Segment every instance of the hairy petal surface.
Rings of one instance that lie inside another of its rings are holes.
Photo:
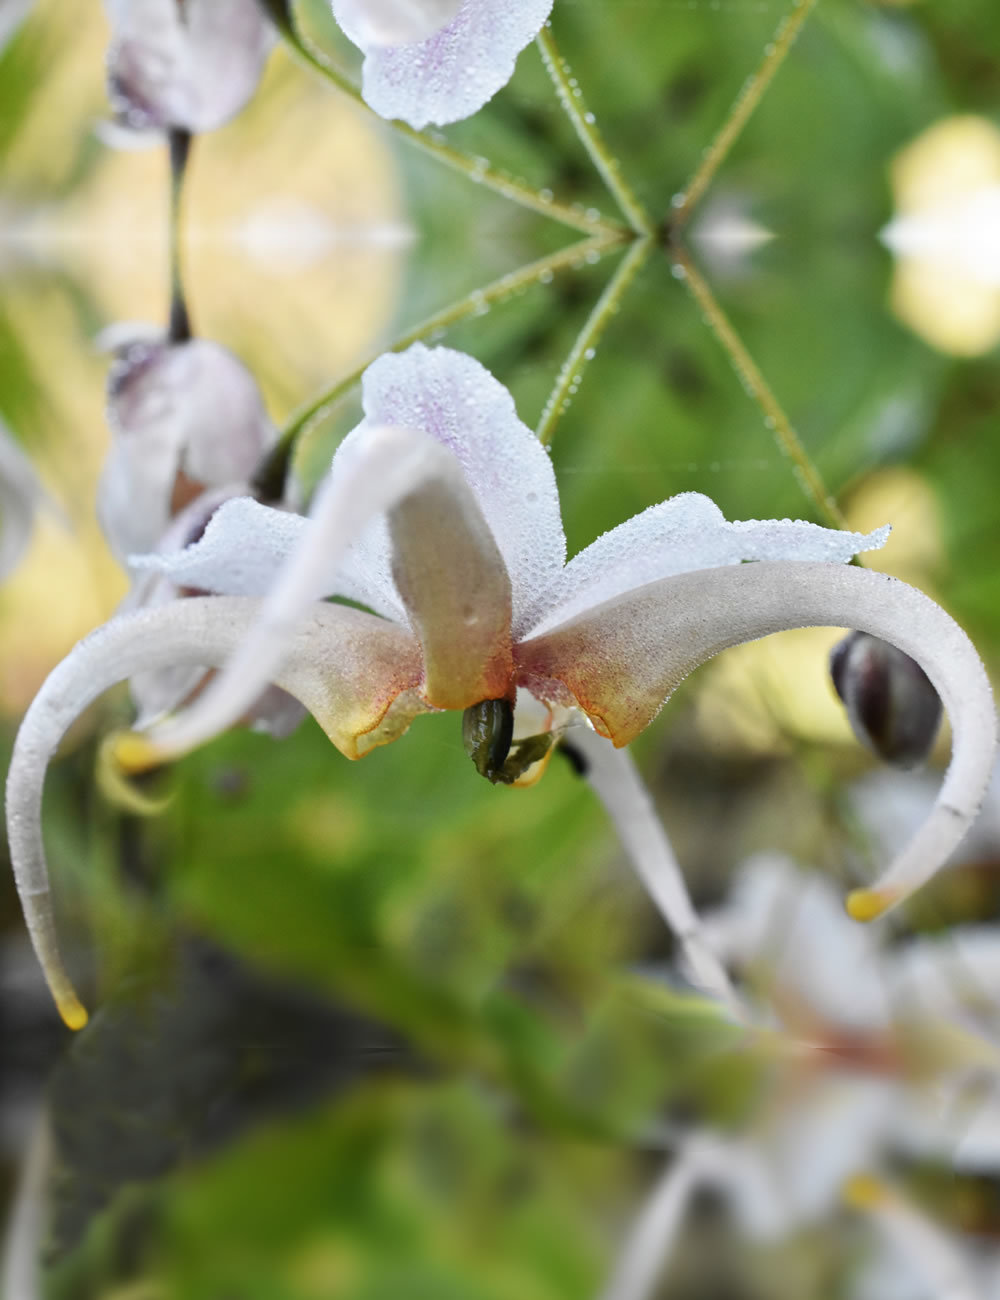
[[[105,0],[114,33],[108,56],[108,93],[115,114],[125,125],[140,131],[180,128],[195,132],[214,130],[239,112],[254,94],[275,36],[258,0]]]
[[[370,366],[362,379],[365,422],[344,441],[333,461],[350,454],[351,445],[370,425],[394,425],[420,430],[449,450],[456,458],[497,543],[510,577],[515,639],[520,635],[526,610],[559,574],[565,561],[565,544],[554,472],[549,455],[532,432],[518,419],[511,394],[482,365],[467,355],[445,348],[429,349],[417,343],[402,354],[386,354]],[[366,568],[373,582],[391,571],[390,544],[384,526],[361,539]]]
[[[393,520],[396,576],[405,589],[408,613],[424,640],[425,694],[429,704],[447,698],[442,707],[459,707],[508,692],[512,668],[509,640],[498,648],[496,632],[498,606],[509,613],[509,587],[502,560],[455,457],[430,437],[408,428],[370,428],[344,448],[313,501],[311,526],[262,604],[252,632],[226,667],[184,715],[160,728],[153,737],[157,762],[176,757],[227,728],[241,716],[281,663],[288,639],[311,604],[324,595],[328,573],[339,566],[353,538],[378,514],[405,508],[402,517]],[[416,572],[432,551],[445,570],[473,587],[450,593],[450,606],[439,589],[425,585]],[[434,503],[434,515],[419,504],[412,517],[405,509],[408,499],[425,497]],[[451,691],[467,693],[462,705],[451,702]],[[454,521],[466,523],[457,542]],[[411,536],[413,518],[421,537]]]
[[[15,879],[31,938],[62,1016],[74,1028],[87,1019],[62,965],[57,945],[41,828],[42,791],[47,765],[67,728],[105,689],[139,672],[177,666],[220,667],[246,638],[257,613],[258,601],[212,597],[183,600],[112,620],[76,646],[48,677],[24,718],[16,740],[7,781],[6,817]],[[420,650],[411,636],[388,622],[346,607],[319,605],[285,642],[283,660],[273,680],[312,711],[337,748],[354,759],[373,746],[396,738],[423,707],[411,690],[420,679]]]
[[[718,506],[706,496],[693,492],[679,494],[638,514],[602,536],[574,557],[531,610],[531,635],[542,633],[598,604],[653,581],[686,572],[752,561],[821,561],[844,564],[860,551],[880,548],[889,536],[888,526],[866,534],[831,529],[801,520],[727,521]]]
[[[361,48],[372,46],[397,46],[423,41],[452,21],[462,7],[464,0],[332,0],[334,17],[349,39]]]
[[[313,525],[307,517],[265,506],[246,496],[225,502],[212,517],[199,541],[175,553],[131,556],[129,563],[135,571],[161,574],[177,585],[220,594],[263,596],[272,588],[289,557],[303,544]],[[330,567],[319,581],[322,595],[344,597],[362,603],[383,616],[405,626],[408,618],[389,569],[366,562],[363,551],[357,561],[358,546],[353,543],[346,551],[341,563]]]
[[[511,79],[518,54],[537,35],[550,14],[553,0],[466,0],[452,20],[420,43],[394,46],[370,44],[361,39],[360,28],[348,18],[343,30],[365,51],[362,92],[367,103],[384,118],[400,118],[419,130],[430,124],[445,125],[473,115]],[[348,11],[342,2],[334,6],[338,19]]]
[[[603,734],[620,746],[636,738],[687,673],[726,648],[785,629],[810,626],[845,626],[867,631],[899,647],[921,665],[943,701],[952,723],[954,755],[930,818],[872,889],[853,895],[848,905],[856,919],[873,919],[927,880],[960,842],[980,806],[991,779],[996,743],[996,720],[991,687],[976,651],[958,625],[927,596],[889,576],[844,565],[765,562],[703,570],[653,582],[516,647],[518,680],[544,697],[546,680],[564,684]]]

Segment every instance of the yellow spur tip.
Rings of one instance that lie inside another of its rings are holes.
[[[880,918],[900,897],[895,891],[872,889],[856,889],[848,895],[845,903],[846,909],[851,918],[860,922],[867,922]]]
[[[60,1015],[67,1027],[75,1031],[82,1029],[88,1022],[89,1017],[86,1010],[73,993],[67,993],[57,997],[57,1008]]]
[[[107,754],[123,772],[131,774],[143,773],[163,763],[163,757],[154,743],[140,733],[128,731],[119,733],[109,738],[107,742]]]

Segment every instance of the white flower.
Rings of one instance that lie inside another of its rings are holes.
[[[340,446],[307,520],[242,499],[226,502],[213,516],[201,540],[176,556],[145,556],[135,567],[164,575],[180,586],[219,593],[112,621],[76,648],[45,684],[21,726],[8,783],[7,820],[18,885],[42,961],[72,1020],[82,1016],[57,963],[40,826],[41,789],[47,762],[68,723],[102,690],[140,670],[173,666],[225,667],[186,712],[148,735],[126,735],[117,747],[120,762],[134,771],[177,756],[236,722],[268,683],[277,683],[307,706],[342,752],[353,759],[402,735],[418,713],[433,709],[464,710],[477,766],[493,780],[515,781],[532,774],[567,724],[580,715],[618,748],[636,738],[687,674],[726,647],[794,626],[854,626],[894,643],[920,662],[951,713],[956,750],[941,793],[925,825],[877,884],[850,900],[854,915],[869,918],[894,905],[932,874],[974,818],[992,767],[996,728],[990,687],[979,659],[962,631],[928,598],[894,579],[843,563],[857,550],[882,544],[887,530],[861,536],[791,520],[728,523],[709,499],[690,492],[653,507],[606,534],[567,564],[555,479],[548,453],[517,417],[511,396],[481,365],[460,353],[416,346],[379,359],[363,377],[365,420]],[[513,706],[538,715],[525,736]],[[326,596],[347,597],[373,612],[327,603]]]
[[[511,79],[518,54],[540,31],[552,10],[551,0],[422,0],[331,0],[335,18],[349,39],[364,52],[362,93],[367,103],[382,117],[403,119],[415,128],[452,123],[474,114]]]
[[[774,1037],[774,1065],[765,1095],[746,1132],[735,1136],[698,1131],[685,1141],[641,1210],[616,1267],[617,1288],[606,1291],[607,1300],[646,1300],[656,1281],[693,1189],[710,1184],[725,1198],[740,1228],[751,1237],[774,1240],[834,1214],[846,1195],[907,1250],[928,1288],[900,1291],[908,1300],[975,1297],[967,1253],[917,1216],[884,1182],[882,1170],[900,1156],[936,1158],[964,1171],[1000,1171],[1000,931],[976,927],[889,947],[883,928],[852,924],[830,882],[774,855],[760,855],[743,865],[725,905],[703,917],[701,940],[742,977],[758,1027]],[[643,1224],[670,1219],[670,1237],[643,1232]]]

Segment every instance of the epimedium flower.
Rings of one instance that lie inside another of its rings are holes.
[[[870,918],[898,902],[932,873],[973,820],[990,773],[996,734],[992,696],[982,665],[963,632],[928,598],[894,579],[843,563],[857,551],[882,544],[888,529],[865,535],[839,532],[796,520],[728,522],[708,498],[689,492],[652,507],[601,537],[568,563],[553,469],[547,452],[517,417],[511,396],[476,360],[448,349],[416,346],[373,363],[363,377],[364,420],[340,445],[307,519],[242,499],[225,501],[194,545],[175,555],[137,557],[136,570],[163,574],[179,586],[215,593],[114,620],[80,644],[52,674],[23,721],[9,775],[7,809],[14,870],[36,947],[66,1018],[79,1024],[84,1016],[58,960],[40,827],[41,792],[46,764],[66,726],[100,691],[138,671],[177,666],[225,667],[187,710],[147,734],[127,733],[115,747],[120,764],[136,771],[176,757],[234,723],[269,682],[281,686],[309,709],[341,752],[353,759],[401,736],[420,712],[463,710],[472,754],[484,775],[507,784],[531,779],[572,721],[595,729],[595,787],[610,806],[623,798],[642,818],[642,802],[605,756],[636,738],[687,674],[726,647],[789,627],[829,624],[859,628],[896,644],[920,662],[950,711],[955,741],[952,764],[927,822],[873,888],[850,900],[855,916]],[[626,848],[676,872],[651,836],[634,834]],[[691,910],[671,922],[684,938],[696,920]],[[328,603],[329,595],[348,599],[364,609]]]
[[[742,865],[725,904],[702,917],[702,941],[742,978],[753,1023],[771,1040],[772,1075],[745,1132],[692,1131],[675,1142],[677,1153],[643,1205],[617,1263],[606,1300],[644,1300],[652,1294],[692,1193],[699,1186],[712,1186],[723,1197],[738,1228],[751,1239],[774,1241],[836,1213],[845,1195],[869,1213],[877,1229],[901,1230],[914,1258],[932,1257],[940,1229],[916,1221],[884,1181],[886,1169],[906,1159],[935,1159],[963,1172],[988,1173],[1000,1169],[1000,1003],[995,994],[1000,963],[1000,933],[989,927],[963,927],[941,936],[917,936],[894,946],[883,926],[859,927],[850,922],[830,882],[777,855],[761,854]]]
[[[332,0],[333,14],[345,35],[364,52],[362,91],[364,99],[375,112],[388,119],[400,118],[419,130],[430,124],[445,125],[473,115],[512,78],[517,56],[542,28],[551,13],[552,0],[353,0]]]
[[[256,90],[274,41],[274,30],[258,0],[104,0],[113,33],[107,61],[108,94],[116,118],[122,125],[140,133],[174,130],[202,132],[217,128],[241,111]]]

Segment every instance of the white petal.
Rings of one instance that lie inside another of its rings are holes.
[[[873,927],[860,927],[846,915],[841,896],[826,877],[799,869],[788,859],[776,854],[759,854],[748,860],[738,871],[726,905],[704,916],[706,939],[724,959],[754,974],[754,984],[774,993],[779,1006],[800,1001],[803,1013],[837,1026],[860,1029],[875,1029],[890,1023],[890,1001],[881,965],[879,934]]]
[[[887,526],[866,535],[831,529],[801,520],[728,521],[709,497],[696,493],[684,493],[649,508],[606,533],[572,559],[552,589],[532,611],[531,635],[547,630],[597,604],[652,581],[681,573],[750,561],[779,560],[845,562],[860,551],[880,548],[890,534]]]
[[[734,1160],[727,1191],[744,1230],[755,1237],[772,1238],[788,1233],[796,1227],[824,1217],[837,1206],[844,1181],[851,1176],[869,1170],[877,1160],[899,1088],[890,1080],[853,1074],[837,1074],[827,1071],[805,1080],[802,1092],[790,1091],[774,1096],[770,1114],[745,1147],[741,1160]]]
[[[333,469],[367,425],[393,425],[420,430],[450,450],[457,458],[498,545],[511,579],[514,637],[519,637],[525,610],[560,573],[566,554],[554,473],[549,455],[531,431],[518,418],[510,393],[473,358],[447,348],[429,349],[418,343],[402,354],[386,354],[369,367],[363,378],[363,398],[366,421],[341,445]],[[366,574],[372,581],[390,569],[388,538],[383,525],[361,539],[368,556]]]
[[[583,774],[612,819],[631,864],[660,913],[681,944],[691,980],[700,990],[721,1001],[738,1021],[745,1019],[745,1011],[735,994],[727,974],[703,934],[700,920],[689,897],[683,874],[649,794],[630,755],[586,726],[577,726],[567,732],[567,742],[582,755],[586,766]]]
[[[610,1278],[600,1294],[599,1300],[646,1300],[653,1295],[659,1277],[665,1269],[691,1199],[699,1184],[716,1172],[722,1158],[721,1148],[709,1139],[692,1139],[669,1164],[652,1189],[629,1231]]]
[[[405,514],[413,497],[453,497],[457,515],[475,517],[479,525],[475,536],[468,534],[470,557],[459,557],[459,568],[474,557],[480,542],[487,542],[490,554],[479,556],[485,565],[492,561],[501,574],[506,595],[509,589],[501,558],[455,457],[431,438],[416,430],[381,426],[342,447],[336,463],[312,502],[312,523],[263,602],[252,632],[223,670],[187,711],[154,734],[149,748],[159,762],[175,759],[233,724],[285,660],[289,640],[311,606],[323,595],[329,570],[341,562],[353,538],[376,516],[386,511]],[[504,672],[504,682],[509,681],[512,666],[508,641],[503,665],[489,659],[494,647],[476,644],[489,664],[472,663],[470,672]],[[474,641],[480,620],[474,612],[479,590],[470,593],[469,637]],[[499,691],[485,691],[473,699],[495,698]],[[406,556],[400,555],[401,572],[406,570]],[[452,645],[452,653],[461,652],[461,645]],[[431,657],[424,648],[428,667]]]
[[[953,756],[936,802],[921,829],[870,889],[854,890],[846,903],[855,920],[871,921],[898,905],[937,871],[957,847],[977,815],[993,775],[997,741],[996,715],[991,685],[974,647],[959,626],[929,598],[895,579],[860,567],[827,563],[767,562],[722,566],[660,579],[606,602],[551,631],[516,645],[517,681],[545,699],[561,683],[600,731],[620,746],[629,743],[650,722],[669,695],[689,673],[725,648],[797,626],[851,626],[892,643],[919,662],[941,698],[952,724]]]
[[[275,583],[282,567],[309,531],[310,519],[262,505],[250,498],[244,497],[225,502],[213,515],[200,541],[178,553],[131,556],[130,565],[135,571],[164,574],[173,584],[224,595],[265,595]],[[357,563],[350,552],[342,564],[320,581],[323,594],[350,598],[405,626],[407,619],[390,573],[373,564]]]
[[[431,123],[442,125],[464,119],[477,111],[511,79],[518,54],[538,34],[552,9],[552,0],[466,0],[452,22],[421,43],[394,47],[364,46],[363,93],[366,102],[384,118],[401,118],[418,130]]]
[[[423,41],[452,21],[462,6],[464,0],[332,0],[334,16],[348,38],[361,48],[372,46],[397,46]]]
[[[201,132],[214,129],[239,112],[254,93],[273,42],[273,31],[258,0],[171,0],[105,0],[114,32],[108,59],[109,97],[116,112],[127,125],[144,130],[172,127]]]
[[[115,435],[99,488],[98,513],[112,549],[123,560],[129,553],[150,551],[158,546],[173,512],[176,477],[180,469],[196,484],[216,488],[247,480],[276,436],[250,372],[229,351],[213,342],[198,339],[181,345],[140,339],[124,347],[110,371],[108,417]]]

